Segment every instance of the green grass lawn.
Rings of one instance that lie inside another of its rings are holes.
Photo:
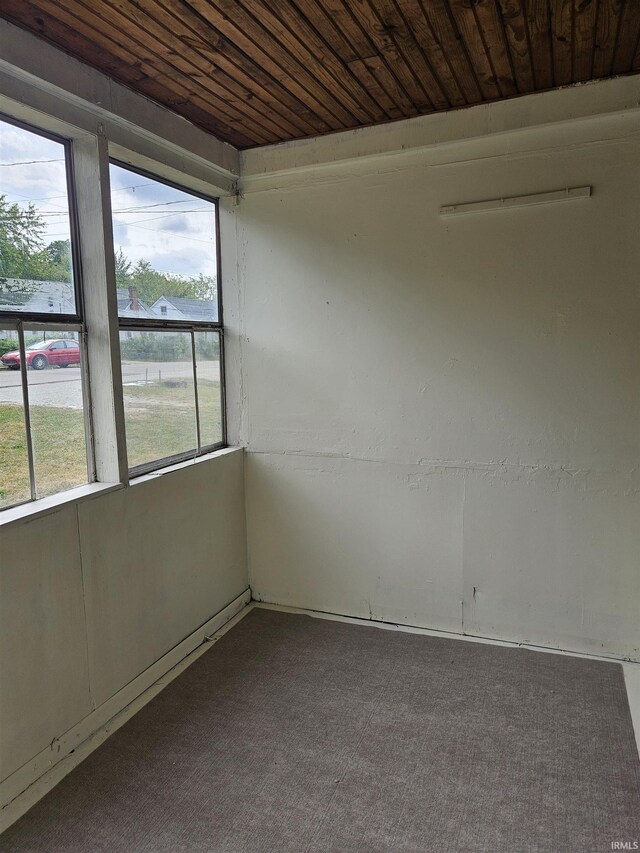
[[[196,448],[197,443],[193,381],[186,379],[175,382],[151,383],[147,385],[128,385],[124,387],[125,417],[129,463],[131,467]],[[200,419],[203,445],[216,443],[222,440],[221,419],[220,382],[200,379],[198,383]]]
[[[87,482],[87,470],[83,413],[73,409],[32,406],[31,419],[37,490],[38,498],[68,489]],[[0,506],[11,505],[30,498],[26,437],[22,407],[18,405],[1,403],[0,411]]]
[[[152,383],[124,388],[125,416],[129,463],[131,467],[196,448],[195,408],[192,381],[186,380],[177,385]],[[77,409],[31,406],[31,416],[38,498],[87,482],[84,420],[82,412]],[[26,441],[22,408],[14,404],[0,403],[0,507],[26,500],[30,498]],[[212,380],[199,380],[200,418],[203,444],[212,444],[222,441],[220,383]]]

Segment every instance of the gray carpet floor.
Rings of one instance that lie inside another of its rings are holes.
[[[396,851],[404,853],[587,853],[612,850],[612,841],[640,841],[640,768],[620,665],[525,650],[389,631],[256,608],[95,752],[0,838],[1,851],[111,851],[203,851],[219,853],[329,853]]]

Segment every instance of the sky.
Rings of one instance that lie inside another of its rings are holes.
[[[148,260],[155,270],[181,276],[214,276],[216,272],[215,207],[212,203],[165,185],[147,177],[112,164],[110,171],[115,250],[121,250],[134,263],[141,259]],[[32,201],[45,221],[44,242],[68,239],[70,232],[63,146],[59,143],[0,120],[0,195],[5,195],[8,201],[25,208]]]

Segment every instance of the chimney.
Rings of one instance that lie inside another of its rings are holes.
[[[139,306],[138,293],[137,288],[133,286],[129,286],[128,291],[131,304],[131,310],[135,311],[139,311]]]

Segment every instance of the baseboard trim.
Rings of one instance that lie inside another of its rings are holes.
[[[16,821],[113,733],[126,722],[251,610],[251,594],[248,588],[214,616],[77,724],[54,741],[45,749],[3,781],[0,785],[0,834]]]

